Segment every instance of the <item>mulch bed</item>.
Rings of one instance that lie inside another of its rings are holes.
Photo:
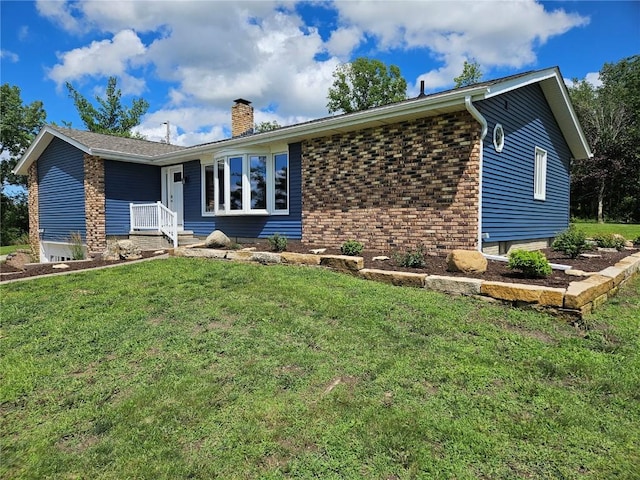
[[[77,271],[126,263],[132,262],[128,260],[121,260],[109,261],[98,258],[93,258],[82,261],[78,261],[47,263],[27,264],[24,269],[19,269],[5,263],[0,263],[0,282],[9,280],[39,276],[57,273],[61,273],[73,271]],[[153,251],[141,252],[142,258],[149,258],[157,256]],[[61,263],[67,264],[69,268],[63,269],[54,269],[54,265]]]
[[[365,267],[370,268],[393,271],[402,271],[435,275],[457,276],[487,280],[565,288],[573,281],[581,280],[582,277],[570,276],[559,270],[554,270],[552,276],[541,279],[528,279],[519,274],[508,269],[505,262],[489,260],[487,271],[483,274],[466,274],[455,272],[447,272],[446,267],[445,255],[425,255],[425,266],[421,268],[408,268],[399,266],[396,262],[394,252],[364,251],[361,255],[364,259]],[[88,261],[78,262],[65,262],[70,268],[62,270],[54,269],[52,263],[27,265],[25,270],[16,269],[4,263],[0,264],[0,281],[44,275],[48,274],[81,270],[124,263],[128,261],[107,261],[97,258]],[[628,250],[620,252],[591,252],[602,256],[599,257],[571,259],[558,252],[546,248],[543,252],[551,263],[570,265],[575,269],[587,272],[596,272],[613,265],[621,259],[633,253],[638,250]],[[303,244],[298,241],[289,241],[287,245],[287,251],[297,253],[309,253],[310,249],[321,248],[326,248],[326,254],[341,254],[339,248],[331,248],[318,245]],[[267,241],[242,245],[244,247],[254,247],[261,252],[271,250]],[[149,258],[155,256],[153,252],[142,252],[143,258]],[[389,256],[389,260],[372,260],[377,256]]]
[[[395,258],[394,252],[365,251],[360,256],[364,258],[365,268],[395,271],[403,271],[433,275],[454,276],[513,283],[523,283],[543,286],[565,288],[573,281],[578,281],[584,278],[565,274],[562,270],[554,270],[550,277],[539,279],[531,279],[523,277],[520,273],[509,270],[505,262],[489,260],[487,271],[482,274],[471,274],[455,272],[447,272],[446,267],[446,254],[438,255],[425,255],[425,266],[421,268],[408,268],[399,266]],[[552,264],[570,265],[574,269],[586,272],[597,272],[615,264],[621,259],[634,253],[639,250],[625,250],[620,252],[594,251],[588,253],[600,255],[600,257],[571,259],[560,252],[545,249],[541,250]],[[326,247],[318,245],[311,245],[289,240],[286,251],[297,253],[309,253],[311,249]],[[253,247],[261,251],[270,251],[268,241],[251,244],[243,245]],[[339,248],[327,248],[325,254],[341,254]],[[378,256],[389,256],[390,260],[372,260]]]

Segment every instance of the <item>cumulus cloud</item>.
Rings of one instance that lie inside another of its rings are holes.
[[[139,94],[144,88],[144,81],[134,78],[126,72],[128,67],[138,58],[144,54],[146,49],[136,34],[131,30],[123,30],[114,35],[111,40],[93,41],[88,46],[74,49],[67,52],[57,54],[60,62],[48,71],[48,77],[54,81],[59,86],[68,81],[78,80],[88,76],[99,77],[118,75],[123,79],[121,87],[124,93]]]
[[[596,88],[602,86],[603,84],[602,80],[600,78],[600,73],[598,72],[590,72],[585,75],[585,80]]]

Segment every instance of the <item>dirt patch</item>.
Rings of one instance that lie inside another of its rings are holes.
[[[436,275],[472,278],[477,278],[482,280],[515,283],[523,283],[551,287],[566,288],[570,282],[582,280],[584,277],[568,275],[561,270],[553,270],[552,275],[546,278],[536,279],[526,278],[519,273],[509,270],[506,262],[489,260],[487,271],[482,274],[472,274],[447,271],[446,258],[446,253],[439,255],[425,255],[425,265],[421,268],[410,268],[399,266],[395,256],[406,252],[390,252],[370,251],[364,250],[360,256],[364,258],[365,268],[393,271],[400,271]],[[588,272],[598,272],[616,263],[622,259],[638,251],[637,249],[618,252],[602,251],[594,251],[588,253],[599,256],[580,257],[573,260],[562,253],[547,249],[541,250],[552,264],[570,265],[573,269]],[[313,249],[327,248],[324,254],[341,255],[339,248],[332,248],[319,245],[312,245],[290,240],[287,245],[286,252],[299,253],[309,253]],[[243,247],[255,247],[257,251],[270,251],[269,245],[267,241],[243,245]],[[373,260],[381,256],[389,257],[389,260]]]

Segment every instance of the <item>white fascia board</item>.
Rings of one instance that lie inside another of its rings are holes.
[[[38,158],[39,158],[51,142],[54,137],[58,138],[86,153],[90,153],[90,149],[86,146],[48,126],[44,126],[41,130],[18,162],[12,171],[14,174],[27,175],[29,166]]]
[[[491,98],[531,84],[539,83],[550,78],[559,77],[559,73],[556,67],[534,72],[532,72],[528,75],[520,76],[516,78],[497,83],[488,87],[488,92],[485,98]]]

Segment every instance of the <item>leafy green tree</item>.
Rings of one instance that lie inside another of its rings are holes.
[[[0,153],[3,158],[0,162],[0,172],[1,178],[0,191],[3,191],[5,184],[10,184],[26,186],[26,178],[22,176],[17,176],[11,173],[17,162],[45,122],[46,114],[41,101],[35,101],[28,105],[23,104],[20,88],[5,83],[1,86],[0,97]]]
[[[8,195],[4,192],[0,190],[0,245],[10,245],[19,242],[29,243],[22,239],[28,231],[29,226],[28,223],[28,207],[27,196],[23,191],[14,195]]]
[[[254,133],[261,133],[274,130],[281,128],[281,124],[280,126],[277,121],[273,120],[275,121],[266,121],[259,123],[255,124],[254,129]]]
[[[455,86],[457,88],[471,85],[476,84],[480,82],[483,76],[483,74],[480,68],[480,66],[475,60],[471,63],[465,60],[462,73],[457,77],[454,78]]]
[[[402,77],[399,67],[392,65],[388,67],[381,61],[364,57],[359,57],[352,62],[339,65],[333,73],[334,81],[328,92],[328,102],[327,107],[330,113],[340,112],[349,113],[400,101],[406,100],[407,81]]]
[[[140,124],[140,118],[149,110],[149,103],[142,98],[133,99],[131,107],[123,106],[121,101],[122,93],[117,86],[117,77],[109,77],[107,85],[105,98],[96,96],[97,107],[93,105],[67,81],[66,86],[80,116],[87,129],[92,132],[110,134],[125,137],[132,137],[131,129]]]
[[[572,166],[572,204],[573,214],[579,216],[595,216],[600,223],[605,217],[625,221],[640,221],[640,137],[639,133],[640,83],[640,55],[612,64],[605,64],[601,71],[602,86],[596,87],[585,81],[574,81],[574,86],[569,89],[571,99],[593,153],[593,157],[589,159],[577,159]]]

